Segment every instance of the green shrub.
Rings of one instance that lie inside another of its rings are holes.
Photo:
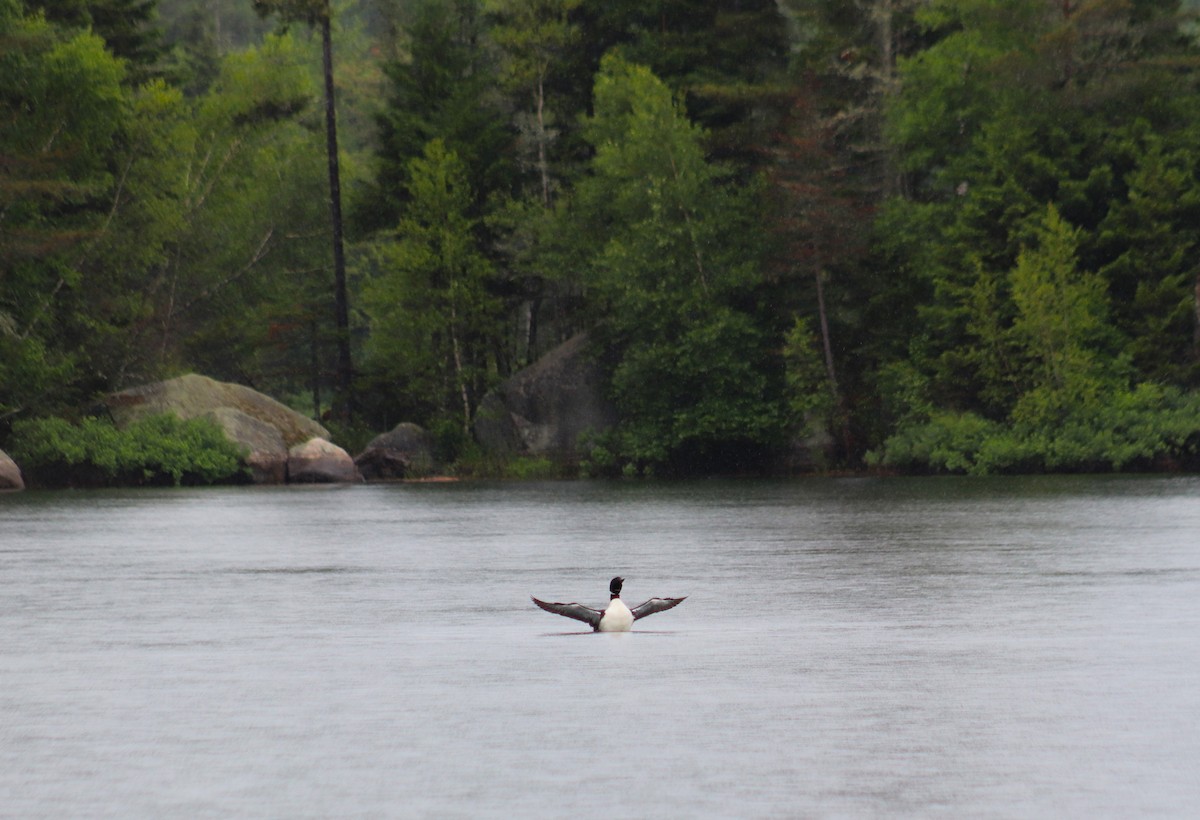
[[[507,477],[520,480],[545,480],[561,478],[564,470],[561,465],[545,457],[522,456],[514,458],[507,464],[505,472]]]
[[[579,476],[589,478],[608,478],[620,476],[623,462],[619,454],[622,447],[619,434],[614,431],[607,431],[599,433],[589,429],[578,436],[577,449],[582,455],[579,465]]]
[[[1035,424],[1023,419],[1001,424],[970,413],[938,413],[925,420],[904,424],[886,441],[882,452],[868,455],[872,465],[924,471],[981,474],[990,473],[1112,471],[1151,467],[1161,462],[1193,464],[1200,449],[1200,393],[1188,393],[1154,384],[1142,384],[1131,390],[1114,390],[1101,401],[1081,402],[1073,406],[1060,402],[1061,412],[1043,415]]]
[[[589,450],[586,457],[580,463],[580,476],[595,478],[602,477],[611,477],[618,469],[619,463],[615,455],[606,447],[602,445],[596,445]]]
[[[429,427],[433,439],[433,455],[436,462],[443,463],[451,463],[461,460],[477,460],[480,455],[477,445],[468,431],[464,430],[461,419],[453,418],[438,418]]]
[[[36,484],[51,486],[102,486],[207,484],[245,480],[239,448],[227,439],[220,427],[208,420],[196,419],[185,421],[173,415],[149,416],[120,431],[109,421],[89,419],[75,425],[61,418],[46,418],[18,422],[13,425],[11,454]]]
[[[882,453],[868,453],[868,462],[874,466],[885,466],[903,469],[966,473],[976,472],[980,453],[987,443],[998,437],[1003,432],[1001,426],[972,413],[936,413],[928,421],[903,425],[895,434],[887,439]]]

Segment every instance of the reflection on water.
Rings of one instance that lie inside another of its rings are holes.
[[[20,494],[0,501],[0,816],[593,816],[597,814],[692,816],[1189,816],[1200,797],[1193,769],[1200,756],[1200,545],[1200,482],[1191,478],[1023,478],[764,482],[484,484]],[[602,605],[613,574],[626,576],[625,599],[689,595],[685,604],[637,624],[632,634],[596,634],[533,607],[528,595]]]

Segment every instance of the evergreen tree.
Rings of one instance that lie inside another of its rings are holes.
[[[260,47],[228,55],[210,89],[197,101],[192,123],[196,144],[183,158],[183,224],[157,282],[155,319],[142,336],[162,367],[188,366],[215,377],[278,387],[281,395],[315,392],[314,415],[321,414],[320,390],[327,382],[325,373],[336,373],[336,360],[323,352],[337,345],[326,318],[334,312],[327,265],[328,217],[323,136],[303,121],[318,93],[304,65],[308,51],[292,35],[268,36]]]
[[[1051,205],[1039,227],[1036,246],[1023,249],[1009,275],[1012,299],[1016,312],[1011,328],[1015,351],[1022,361],[1024,371],[1016,384],[1019,398],[1012,414],[1017,421],[1049,426],[1059,422],[1073,408],[1096,405],[1102,398],[1104,388],[1122,387],[1122,381],[1111,346],[1112,336],[1108,323],[1107,297],[1103,280],[1096,274],[1081,273],[1077,267],[1078,234]]]
[[[109,160],[124,123],[126,95],[123,66],[105,49],[103,41],[91,32],[54,30],[39,17],[25,15],[15,1],[0,1],[0,121],[0,219],[0,381],[5,387],[0,402],[0,417],[52,408],[86,396],[99,376],[89,362],[89,331],[102,330],[108,322],[101,306],[80,298],[80,287],[102,283],[85,281],[81,267],[94,243],[103,236],[115,185]]]
[[[474,183],[473,216],[483,216],[488,197],[498,192],[506,193],[511,184],[511,171],[506,152],[512,138],[490,92],[495,80],[479,43],[480,25],[477,0],[448,3],[426,0],[418,6],[411,30],[411,55],[409,60],[388,62],[384,67],[391,94],[386,107],[377,113],[378,142],[375,174],[371,189],[355,212],[362,230],[391,230],[403,214],[409,189],[410,162],[421,156],[428,142],[438,139],[460,159]]]
[[[580,182],[570,230],[588,239],[591,249],[583,259],[589,270],[589,284],[603,308],[599,338],[615,352],[611,385],[624,419],[623,453],[639,466],[690,469],[753,467],[780,432],[778,371],[769,354],[773,334],[756,317],[756,299],[763,285],[760,221],[753,205],[756,189],[737,190],[725,172],[705,161],[702,130],[690,123],[666,86],[645,68],[611,56],[603,61],[595,91],[596,111],[584,130],[596,152],[590,177]]]
[[[550,145],[555,135],[552,125],[554,113],[547,105],[548,81],[564,60],[567,52],[578,43],[578,28],[569,22],[569,16],[582,0],[489,0],[487,8],[497,21],[492,27],[491,35],[505,53],[505,84],[521,97],[526,95],[533,108],[530,127],[520,129],[523,134],[528,134],[534,146],[535,164],[540,183],[540,197],[543,207],[549,207],[553,187],[550,168]]]
[[[1115,469],[1192,456],[1200,428],[1200,395],[1150,383],[1131,385],[1127,358],[1114,354],[1115,335],[1109,322],[1105,282],[1096,274],[1079,271],[1077,257],[1081,232],[1067,224],[1052,205],[1035,225],[1033,241],[1020,251],[1016,264],[1003,278],[1009,287],[1015,311],[1010,322],[987,320],[981,313],[972,330],[984,342],[1000,341],[1013,361],[1009,374],[1014,401],[1004,418],[994,421],[970,411],[957,412],[926,407],[922,413],[913,413],[887,441],[880,460],[885,464],[936,470],[972,472]]]
[[[44,0],[32,0],[29,4],[32,8],[41,10],[49,21],[73,28],[90,28],[104,40],[109,50],[116,56],[126,61],[128,66],[127,82],[139,84],[160,73],[165,51],[162,32],[157,25],[157,0],[57,0],[51,3]]]
[[[427,424],[455,418],[465,438],[475,409],[485,387],[489,356],[496,344],[499,302],[488,292],[492,266],[477,247],[475,219],[470,215],[474,197],[464,163],[438,138],[428,143],[422,156],[409,160],[408,205],[395,231],[395,241],[377,244],[375,263],[379,273],[366,285],[365,304],[372,323],[366,370],[376,389],[395,408],[405,409]]]
[[[352,419],[354,403],[348,291],[345,258],[340,165],[336,108],[332,42],[333,10],[331,0],[253,0],[254,8],[264,17],[275,14],[287,22],[301,22],[320,30],[322,46],[322,69],[324,96],[326,151],[329,185],[328,195],[334,276],[333,288],[335,297],[334,316],[338,352],[336,404],[337,417],[345,424]]]
[[[1194,335],[1187,319],[1194,301],[1194,273],[1181,263],[1193,247],[1194,177],[1188,178],[1198,111],[1192,95],[1166,91],[1193,81],[1189,46],[1180,36],[1174,3],[1050,5],[1034,0],[1002,9],[982,0],[977,3],[932,3],[919,19],[942,39],[900,65],[904,86],[894,103],[892,125],[902,164],[913,180],[914,200],[897,204],[888,216],[887,239],[912,250],[903,264],[925,283],[930,298],[921,311],[927,333],[920,345],[934,356],[933,386],[943,402],[1002,415],[1008,407],[976,365],[968,332],[980,272],[1010,268],[1033,235],[1047,203],[1082,230],[1077,258],[1084,271],[1102,273],[1114,302],[1114,319],[1130,353],[1148,372],[1171,373],[1182,386],[1194,379]],[[1174,199],[1151,210],[1143,192],[1146,185],[1167,186]],[[1013,316],[1007,282],[998,282],[995,305],[1003,318]],[[1156,259],[1146,257],[1148,234],[1165,243]]]
[[[790,50],[787,21],[774,0],[656,0],[650,3],[633,0],[583,0],[569,19],[580,28],[580,45],[562,71],[559,91],[575,100],[567,109],[590,111],[591,84],[603,56],[616,47],[628,61],[644,65],[685,100],[690,117],[706,129],[707,147],[714,156],[751,166],[762,160],[762,147],[770,142],[777,120],[778,85],[782,81]]]
[[[917,14],[931,44],[898,64],[902,85],[889,110],[890,132],[912,196],[885,209],[880,234],[900,272],[924,291],[905,361],[880,368],[902,427],[887,445],[893,464],[910,459],[950,469],[1054,469],[1111,466],[1181,453],[1194,429],[1180,422],[1192,400],[1174,387],[1194,387],[1196,375],[1196,270],[1185,261],[1196,252],[1196,108],[1193,95],[1198,55],[1173,1],[991,4],[934,0]]]

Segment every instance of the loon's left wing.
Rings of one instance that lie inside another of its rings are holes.
[[[677,598],[653,598],[644,602],[631,610],[635,620],[646,617],[652,614],[670,609],[676,606],[686,599],[687,596]]]

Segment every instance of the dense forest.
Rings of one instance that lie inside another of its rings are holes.
[[[434,431],[444,455],[469,458],[473,414],[486,391],[561,342],[585,330],[623,421],[593,443],[614,471],[685,473],[779,468],[798,440],[829,442],[815,451],[818,468],[972,472],[1200,468],[1200,43],[1193,2],[1146,0],[0,0],[0,447],[33,418],[79,418],[106,392],[189,370],[254,387],[326,421],[347,442],[410,420]]]

